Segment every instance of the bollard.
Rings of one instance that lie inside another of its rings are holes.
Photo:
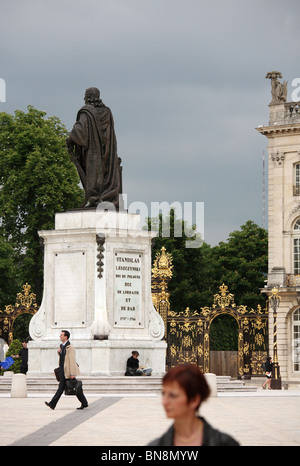
[[[27,397],[27,392],[26,375],[24,374],[15,374],[12,376],[11,393],[11,397],[14,398],[23,398]]]
[[[206,373],[204,374],[207,382],[210,388],[210,397],[217,397],[217,383],[216,374],[210,373]]]

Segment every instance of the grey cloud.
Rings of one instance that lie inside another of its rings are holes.
[[[15,0],[2,5],[0,40],[1,63],[0,76],[7,81],[7,103],[0,103],[0,111],[12,112],[17,108],[25,109],[30,104],[60,118],[70,130],[83,100],[85,87],[99,86],[103,100],[112,110],[115,121],[119,153],[123,160],[124,186],[130,203],[136,200],[147,202],[156,200],[205,201],[206,240],[211,243],[225,240],[230,232],[250,218],[261,225],[262,219],[262,154],[267,141],[254,130],[260,124],[268,124],[268,104],[271,98],[270,84],[264,77],[269,70],[278,69],[289,82],[289,97],[293,78],[300,76],[298,61],[300,42],[298,1],[275,2],[270,0],[216,0],[212,2],[201,0],[96,0],[77,1]]]

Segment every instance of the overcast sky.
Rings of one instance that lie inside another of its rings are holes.
[[[212,245],[227,240],[230,233],[250,219],[263,227],[263,153],[267,147],[267,139],[255,130],[258,125],[268,124],[271,95],[270,81],[264,78],[268,71],[281,71],[288,84],[288,101],[291,97],[293,79],[300,76],[300,0],[120,0],[0,0],[1,25],[0,30],[0,77],[6,82],[6,102],[0,102],[0,111],[12,113],[17,109],[25,110],[30,105],[59,117],[70,131],[74,123],[78,109],[82,106],[85,88],[93,86],[98,87],[103,101],[113,112],[119,153],[123,167],[123,190],[127,195],[127,205],[137,201],[146,203],[151,215],[151,202],[205,202],[205,241]]]

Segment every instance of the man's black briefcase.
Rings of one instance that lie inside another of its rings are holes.
[[[65,395],[77,395],[80,393],[82,393],[82,381],[75,379],[68,379],[66,380]]]

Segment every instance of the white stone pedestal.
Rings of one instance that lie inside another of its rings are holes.
[[[70,339],[76,350],[77,360],[82,375],[124,375],[126,368],[126,361],[134,349],[140,353],[139,360],[143,366],[152,367],[154,375],[162,375],[165,371],[166,344],[162,339],[164,335],[164,322],[153,306],[151,294],[151,242],[155,234],[140,229],[140,216],[136,214],[96,210],[90,209],[56,214],[55,223],[55,230],[38,232],[44,241],[44,292],[41,306],[30,322],[30,335],[33,340],[29,342],[29,368],[28,375],[52,374],[58,363],[56,351],[59,345],[59,335],[61,330],[69,330],[71,334]]]
[[[217,383],[216,374],[210,373],[205,373],[204,375],[210,389],[210,397],[216,397],[218,396],[217,389]]]
[[[21,373],[17,373],[19,374],[13,374],[12,378],[11,393],[11,398],[26,398],[27,396],[27,390],[26,375]]]

